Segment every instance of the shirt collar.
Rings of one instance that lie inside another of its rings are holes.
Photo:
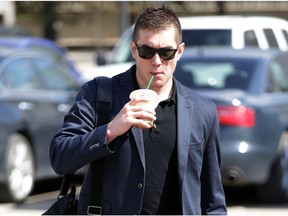
[[[176,96],[177,94],[176,93],[177,89],[175,84],[173,80],[173,88],[172,93],[170,97],[167,99],[163,101],[168,102],[174,102],[172,103],[176,104]]]

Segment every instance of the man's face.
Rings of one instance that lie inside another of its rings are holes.
[[[183,43],[179,45],[176,41],[176,32],[174,28],[170,27],[165,30],[156,32],[147,30],[139,29],[139,36],[138,41],[131,42],[130,46],[133,58],[135,59],[136,65],[136,75],[138,83],[141,88],[145,88],[152,74],[154,74],[154,78],[150,88],[157,91],[163,88],[172,86],[173,79],[172,79],[174,71],[176,67],[177,62],[180,58],[184,50],[184,45]],[[149,59],[145,59],[140,57],[136,45],[137,44],[138,48],[144,46],[156,49],[165,48],[173,49],[177,49],[174,58],[170,60],[164,60],[157,52],[153,57]]]

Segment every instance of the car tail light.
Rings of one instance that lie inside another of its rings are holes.
[[[253,127],[255,124],[255,111],[253,108],[242,106],[217,106],[217,109],[219,120],[220,125],[226,125],[242,127]]]

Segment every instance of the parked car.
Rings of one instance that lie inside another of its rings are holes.
[[[32,191],[35,182],[44,179],[54,178],[57,176],[50,166],[49,155],[50,142],[53,136],[61,127],[64,116],[72,105],[80,86],[75,78],[71,73],[71,69],[65,60],[65,56],[56,55],[33,48],[1,47],[0,52],[0,154],[0,201],[3,202],[24,200]]]
[[[193,17],[181,17],[179,18],[182,28],[183,40],[187,46],[228,46],[236,49],[240,49],[251,46],[255,46],[263,50],[266,50],[272,48],[278,48],[283,51],[288,51],[288,22],[284,19],[275,17],[263,16],[195,16]],[[107,64],[113,64],[133,61],[133,59],[129,49],[129,45],[132,35],[134,26],[131,26],[123,33],[113,49],[110,58],[107,57]],[[99,59],[103,60],[103,57]]]
[[[50,40],[44,38],[32,36],[26,36],[24,35],[20,37],[0,37],[0,49],[6,47],[22,49],[28,48],[32,48],[37,49],[40,51],[46,52],[50,52],[51,54],[55,55],[55,57],[60,59],[66,63],[69,67],[72,74],[77,80],[81,81],[81,72],[75,67],[74,63],[71,59],[67,52],[67,50],[56,43]]]
[[[262,200],[277,201],[288,199],[282,187],[281,183],[282,177],[281,156],[288,145],[288,52],[284,52],[274,49],[263,51],[258,49],[248,48],[242,50],[238,50],[226,48],[203,48],[198,49],[192,48],[185,50],[184,54],[178,63],[174,77],[188,87],[194,90],[215,102],[217,107],[220,125],[220,131],[221,135],[220,142],[222,157],[221,173],[224,186],[238,187],[251,185],[249,186],[255,186]]]

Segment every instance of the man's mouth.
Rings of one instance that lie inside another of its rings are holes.
[[[158,74],[162,74],[162,72],[151,72],[151,74],[158,75]]]

